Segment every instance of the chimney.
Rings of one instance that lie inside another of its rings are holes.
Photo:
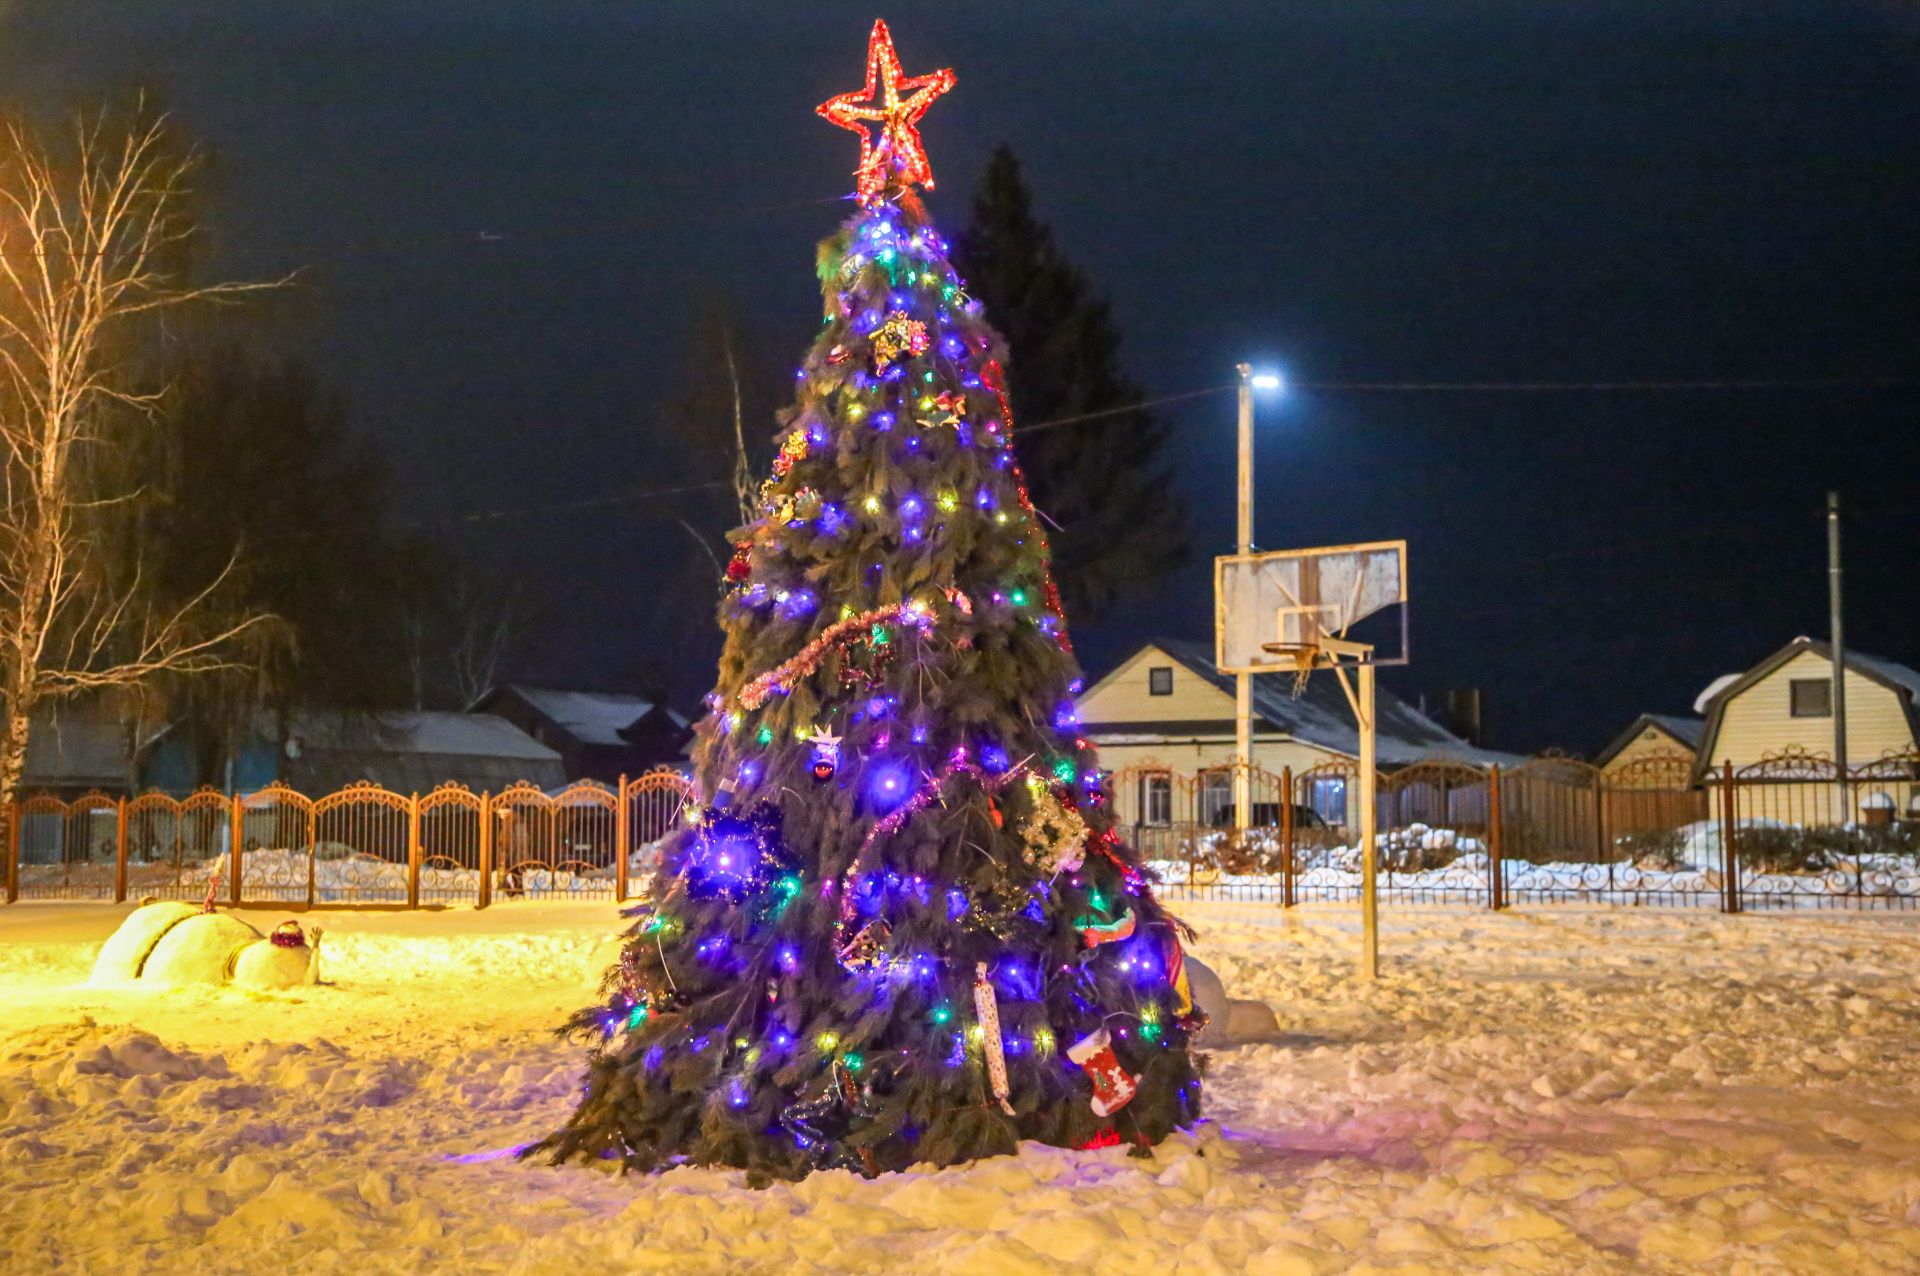
[[[1481,688],[1477,687],[1450,688],[1442,692],[1438,718],[1440,724],[1476,748],[1483,744],[1483,705]]]

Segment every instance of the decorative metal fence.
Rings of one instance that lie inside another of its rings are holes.
[[[1920,908],[1920,752],[1898,752],[1845,772],[1817,754],[1793,751],[1693,779],[1693,758],[1681,753],[1654,754],[1606,772],[1576,759],[1549,754],[1509,767],[1478,767],[1445,758],[1422,762],[1380,776],[1375,854],[1379,897],[1388,903],[1453,903],[1495,908],[1529,901],[1711,907],[1729,911],[1768,908]],[[1185,897],[1269,900],[1281,904],[1358,899],[1363,865],[1348,795],[1357,775],[1351,763],[1333,762],[1300,772],[1253,773],[1256,791],[1291,794],[1272,819],[1241,833],[1232,829],[1231,808],[1206,810],[1205,793],[1231,790],[1231,767],[1187,779],[1152,765],[1115,772],[1111,784],[1123,830],[1153,863],[1170,893]]]
[[[1501,769],[1432,759],[1382,775],[1375,859],[1380,899],[1391,904],[1447,903],[1496,908],[1528,901],[1714,907],[1725,911],[1844,908],[1920,908],[1920,752],[1895,753],[1842,772],[1829,757],[1795,750],[1695,778],[1685,754],[1655,754],[1608,772],[1553,754]],[[212,884],[226,901],[405,906],[543,898],[626,898],[657,861],[659,841],[677,822],[693,788],[685,775],[664,768],[609,786],[584,781],[550,794],[526,783],[479,795],[451,782],[420,796],[361,782],[315,799],[278,784],[247,794],[28,797],[0,813],[4,821],[5,899],[201,899]],[[1249,771],[1252,829],[1235,832],[1233,769],[1225,766],[1183,776],[1159,765],[1128,768],[1109,777],[1121,828],[1176,896],[1296,903],[1358,899],[1362,872],[1350,762],[1334,761],[1304,771]]]
[[[426,795],[398,793],[364,781],[315,799],[279,784],[236,796],[205,788],[182,799],[156,791],[125,799],[92,792],[68,802],[46,794],[29,796],[4,812],[5,899],[200,899],[212,888],[228,903],[423,905],[537,898],[627,899],[635,879],[652,871],[660,840],[678,820],[693,784],[681,773],[663,768],[609,786],[584,781],[550,794],[524,782],[487,795],[447,782]]]

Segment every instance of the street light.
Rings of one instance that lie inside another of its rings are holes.
[[[1238,379],[1238,402],[1237,554],[1246,555],[1253,551],[1253,390],[1276,391],[1285,389],[1283,375],[1270,369],[1255,373],[1250,363],[1237,364]],[[1251,827],[1252,713],[1252,674],[1244,672],[1236,674],[1236,764],[1233,771],[1235,827],[1242,835]]]

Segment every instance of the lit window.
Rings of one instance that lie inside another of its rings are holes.
[[[1171,775],[1164,773],[1154,773],[1140,777],[1138,792],[1138,810],[1141,824],[1152,827],[1165,827],[1171,823]]]
[[[1830,717],[1832,713],[1831,692],[1831,682],[1827,679],[1794,679],[1790,681],[1791,717]]]
[[[1149,671],[1149,691],[1152,696],[1172,695],[1173,671],[1172,667],[1151,667]]]

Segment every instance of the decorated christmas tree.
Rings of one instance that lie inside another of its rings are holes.
[[[866,88],[822,104],[820,114],[862,134],[857,213],[818,253],[826,320],[802,366],[756,521],[739,531],[719,615],[727,639],[696,752],[701,804],[665,843],[659,869],[597,1003],[567,1025],[592,1043],[586,1093],[567,1125],[535,1148],[557,1159],[617,1158],[638,1171],[685,1162],[746,1167],[760,1179],[844,1166],[866,1174],[1013,1151],[1021,1138],[1068,1146],[1154,1143],[1198,1116],[1200,1089],[1188,1038],[1198,1023],[1183,980],[1180,925],[1154,897],[1150,875],[1116,835],[1095,754],[1076,726],[1078,675],[1049,567],[1047,540],[1015,460],[1002,343],[966,292],[913,188],[934,183],[915,125],[953,73],[904,77],[883,22],[871,34]]]

